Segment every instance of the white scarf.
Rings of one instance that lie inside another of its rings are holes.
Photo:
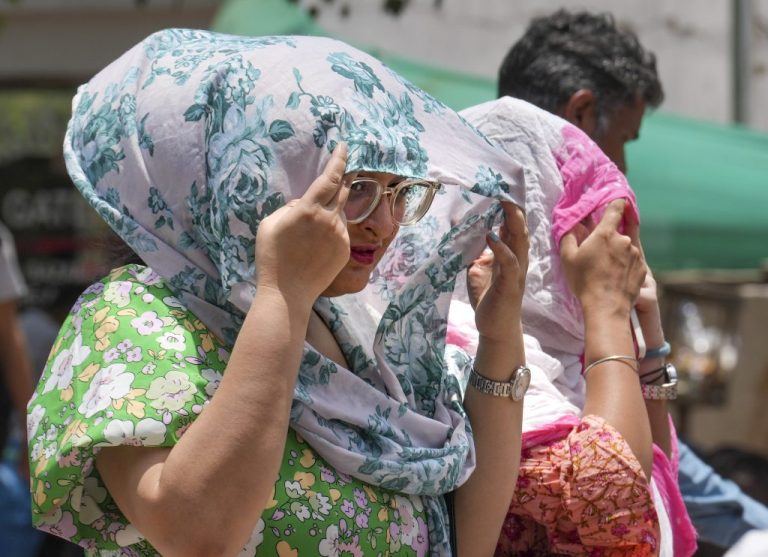
[[[378,171],[439,181],[446,187],[465,186],[480,195],[522,202],[523,190],[518,166],[448,108],[367,55],[343,43],[325,38],[299,37],[242,38],[190,30],[168,30],[154,34],[118,59],[78,90],[64,146],[66,162],[73,181],[94,208],[213,332],[233,343],[255,291],[254,239],[260,220],[291,199],[299,197],[324,167],[335,144],[342,140],[349,144],[348,171]],[[306,344],[294,397],[290,424],[332,465],[367,482],[397,491],[425,496],[433,555],[448,552],[447,520],[441,495],[464,483],[474,467],[473,444],[455,380],[444,372],[443,350],[447,309],[455,277],[481,250],[486,223],[470,214],[443,237],[440,249],[416,268],[400,273],[381,299],[383,317],[377,326],[352,298],[320,300],[316,306],[333,331],[353,370],[343,369]]]

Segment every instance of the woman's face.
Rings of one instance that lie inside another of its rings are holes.
[[[366,286],[372,272],[386,251],[399,230],[399,226],[394,220],[390,209],[389,197],[382,196],[378,205],[366,219],[359,223],[347,225],[350,241],[350,256],[348,262],[325,291],[322,296],[337,296],[361,291]],[[375,172],[361,172],[356,176],[373,178],[382,185],[392,188],[404,179],[394,174]]]

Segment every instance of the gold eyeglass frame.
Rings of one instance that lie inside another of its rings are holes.
[[[362,182],[372,182],[377,184],[377,192],[375,197],[366,211],[360,216],[353,219],[347,218],[347,223],[352,224],[358,224],[368,218],[377,208],[383,196],[390,196],[390,209],[393,220],[400,226],[406,226],[414,224],[420,220],[428,211],[434,199],[435,194],[442,188],[442,184],[438,182],[421,179],[407,179],[402,181],[391,187],[383,184],[373,178],[367,177],[358,177],[349,182],[348,187],[352,187],[355,183]],[[408,221],[399,222],[395,216],[395,200],[402,189],[415,184],[417,184],[428,189],[426,196],[422,202],[423,209]]]

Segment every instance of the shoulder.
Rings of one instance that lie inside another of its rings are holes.
[[[88,418],[109,409],[118,399],[144,396],[151,397],[169,381],[178,381],[191,391],[205,393],[204,399],[214,394],[230,352],[198,318],[183,306],[159,276],[146,267],[131,265],[113,271],[109,276],[88,288],[78,300],[63,325],[56,340],[32,402],[44,402],[49,408],[79,402],[78,410]],[[106,397],[107,384],[116,387]]]
[[[463,110],[460,114],[496,145],[515,157],[527,157],[534,153],[534,160],[553,157],[551,153],[563,144],[562,130],[568,123],[561,118],[526,101],[510,97],[504,97]]]

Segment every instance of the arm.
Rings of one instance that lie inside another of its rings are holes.
[[[631,238],[636,225],[627,224],[629,236],[618,233],[617,228],[623,217],[625,201],[617,200],[608,205],[602,220],[590,234],[580,225],[561,240],[561,259],[568,283],[583,308],[585,333],[585,366],[605,357],[615,355],[634,356],[634,346],[629,323],[630,310],[645,278],[646,268],[640,252]],[[620,432],[632,449],[647,477],[650,478],[652,459],[651,432],[640,387],[636,363],[625,360],[620,361],[612,360],[594,366],[586,374],[586,400],[583,413],[600,416]]]
[[[489,555],[493,553],[516,485],[520,459],[523,402],[480,393],[468,386],[464,402],[467,413],[471,420],[475,444],[477,465],[475,470],[466,483],[457,490],[455,496],[458,555]],[[497,381],[507,381],[516,368],[525,364],[521,319],[521,306],[527,269],[528,249],[527,229],[522,210],[510,204],[505,204],[505,224],[501,229],[501,238],[488,237],[493,256],[483,255],[470,267],[468,279],[471,298],[476,309],[476,323],[480,335],[475,367],[482,375]]]
[[[153,449],[129,447],[106,448],[97,455],[97,466],[108,488],[123,513],[163,555],[232,555],[241,549],[261,515],[271,493],[283,455],[294,385],[298,372],[312,304],[346,263],[350,247],[342,208],[347,195],[341,180],[345,165],[346,148],[337,148],[323,173],[302,198],[275,212],[260,224],[256,246],[259,268],[258,291],[244,322],[220,386],[208,406],[174,447]]]
[[[32,366],[28,358],[24,334],[17,320],[17,309],[15,301],[2,301],[0,305],[0,360],[0,370],[2,371],[4,383],[9,393],[15,414],[21,425],[23,433],[23,439],[26,440],[26,407],[34,389],[33,373]],[[27,459],[24,455],[20,460],[20,466],[28,476]],[[26,455],[26,441],[22,447],[22,454]]]
[[[655,279],[649,270],[637,301],[636,307],[644,337],[649,348],[654,348],[662,346],[665,340],[661,322],[660,311],[657,295],[657,287]],[[666,400],[644,400],[649,419],[653,442],[660,447],[668,458],[671,454],[671,435],[669,425],[668,406]],[[664,356],[653,358],[646,358],[640,361],[639,372],[640,376],[644,374],[660,368],[665,362]],[[663,383],[663,379],[659,379],[658,383]]]

